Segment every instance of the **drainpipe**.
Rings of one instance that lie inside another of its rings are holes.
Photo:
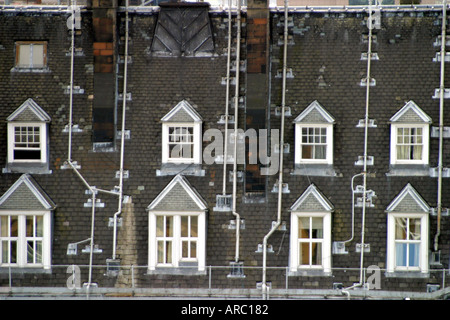
[[[232,17],[231,8],[232,4],[230,0],[228,2],[228,37],[227,60],[227,64],[226,85],[226,89],[225,112],[225,138],[224,142],[223,171],[223,184],[222,193],[225,197],[226,193],[226,175],[227,171],[226,169],[227,165],[228,149],[228,126],[229,106],[230,72],[231,50],[231,43]],[[236,72],[240,72],[238,68]]]
[[[129,33],[129,23],[128,10],[129,0],[126,0],[126,9],[125,16],[126,14],[125,31],[125,41],[124,64],[124,73],[123,94],[122,117],[121,142],[120,161],[119,178],[118,211],[114,214],[113,225],[113,252],[112,259],[115,260],[116,258],[117,226],[117,219],[118,215],[122,213],[123,189],[123,178],[124,156],[125,134],[125,126],[126,108],[127,84],[128,62],[128,55]]]
[[[281,121],[281,128],[279,150],[279,154],[280,158],[279,162],[280,166],[279,171],[278,190],[277,222],[272,227],[268,234],[264,237],[263,244],[263,268],[262,287],[262,291],[263,299],[267,299],[268,293],[268,288],[266,283],[267,255],[267,243],[269,238],[281,224],[282,200],[283,171],[283,155],[284,137],[285,107],[286,85],[287,59],[288,26],[288,0],[285,0],[284,9],[284,36],[283,59],[283,67],[282,88]]]
[[[446,35],[446,21],[447,1],[443,0],[442,19],[441,46],[441,50],[440,55],[441,55],[440,76],[440,107],[439,130],[439,140],[438,179],[437,214],[437,231],[434,240],[434,251],[438,251],[438,243],[440,234],[441,224],[442,202],[442,180],[443,158],[443,137],[444,97],[445,88],[444,85],[444,79],[445,57]]]
[[[234,139],[234,153],[233,176],[233,188],[232,211],[233,214],[236,218],[236,245],[235,262],[239,262],[239,252],[240,230],[240,216],[236,210],[236,203],[237,181],[237,147],[238,125],[238,118],[239,96],[239,79],[240,53],[241,31],[241,5],[240,0],[238,0],[237,15],[237,35],[236,42],[237,40],[236,49],[236,73],[235,96],[235,102],[234,106],[235,112]],[[226,162],[226,159],[223,160]]]
[[[73,11],[75,7],[76,0],[72,2],[72,6],[71,37],[71,57],[70,72],[70,76],[69,109],[69,134],[68,157],[68,161],[71,161],[72,153],[72,137],[73,117],[72,113],[73,107],[73,89],[74,67],[74,54],[75,32],[75,15]]]

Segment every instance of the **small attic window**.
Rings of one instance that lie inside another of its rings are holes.
[[[432,119],[422,111],[413,101],[410,101],[390,119],[391,123],[391,146],[390,159],[391,165],[408,165],[412,164],[421,165],[428,165],[429,161],[429,127]]]
[[[202,119],[196,111],[187,101],[184,100],[179,103],[165,116],[161,119],[162,125],[162,163],[187,164],[201,164],[201,133]]]
[[[27,72],[40,71],[47,69],[47,41],[17,41],[15,44],[15,71],[23,71]]]
[[[317,101],[313,101],[295,120],[295,164],[327,164],[331,165],[333,162],[333,127],[334,119]]]
[[[48,170],[48,125],[50,118],[37,103],[30,99],[28,99],[14,112],[7,118],[8,150],[7,165],[6,172],[37,173],[46,173]]]

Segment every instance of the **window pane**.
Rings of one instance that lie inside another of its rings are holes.
[[[34,261],[34,242],[32,241],[27,241],[27,263],[33,263]]]
[[[17,241],[10,241],[10,263],[17,263]]]
[[[324,145],[316,145],[314,149],[315,151],[314,159],[326,159],[326,146]]]
[[[310,258],[309,249],[310,243],[308,242],[306,243],[300,243],[299,246],[299,263],[302,265],[309,265],[309,256]]]
[[[197,248],[196,241],[191,241],[190,244],[191,250],[190,257],[192,258],[196,258],[197,256],[196,250]]]
[[[34,235],[34,217],[32,216],[26,216],[26,237],[33,237]]]
[[[398,240],[406,240],[407,238],[407,233],[406,229],[407,223],[407,218],[395,218],[395,239]]]
[[[172,237],[173,235],[173,217],[171,216],[166,216],[166,232],[165,236],[168,237]]]
[[[35,241],[35,263],[42,263],[42,241]]]
[[[416,243],[412,243],[410,244],[409,245],[409,266],[412,267],[418,267],[419,265],[420,246],[420,244]]]
[[[160,237],[164,236],[164,216],[157,216],[156,219],[156,236]]]
[[[167,241],[166,244],[166,263],[172,263],[172,243],[171,241]]]
[[[198,217],[196,216],[192,216],[191,219],[191,237],[198,237]]]
[[[30,65],[31,49],[31,45],[19,45],[18,48],[19,52],[18,61],[18,66],[21,67],[29,67]]]
[[[301,217],[303,218],[299,218],[298,225],[298,238],[307,239],[309,239],[310,225],[310,218],[308,217]]]
[[[187,241],[183,241],[182,244],[182,258],[189,258],[189,242]]]
[[[158,263],[163,263],[165,262],[164,255],[164,241],[158,241],[157,248]]]
[[[7,237],[8,235],[8,216],[1,216],[0,219],[0,237]]]
[[[13,237],[17,237],[18,235],[18,216],[11,216],[10,219],[10,236]]]
[[[409,240],[420,240],[421,238],[421,227],[420,223],[421,219],[417,218],[410,218],[409,221]]]
[[[43,237],[43,216],[36,216],[36,225],[35,236],[38,237]]]
[[[311,238],[318,239],[324,238],[323,237],[323,218],[312,218],[312,223]]]
[[[188,227],[189,227],[188,224],[189,217],[187,216],[182,216],[181,219],[181,236],[183,237],[187,237],[189,236]]]
[[[313,152],[313,146],[309,145],[302,145],[302,159],[313,159],[312,150]]]
[[[312,265],[322,265],[322,243],[312,243],[312,253],[311,251],[312,257]]]
[[[34,44],[32,48],[32,59],[33,67],[37,68],[41,68],[44,67],[44,45],[40,45]]]
[[[396,243],[395,248],[396,262],[396,266],[406,266],[407,258],[407,244],[405,243]]]

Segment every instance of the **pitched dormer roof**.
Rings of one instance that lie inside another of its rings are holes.
[[[29,174],[23,174],[0,198],[0,210],[52,210],[56,208],[55,204],[45,192]]]
[[[49,122],[52,120],[49,116],[33,99],[29,98],[17,109],[7,118],[7,121],[14,121],[35,122]]]
[[[391,117],[390,121],[393,122],[416,123],[431,123],[432,121],[431,117],[430,117],[413,101],[411,100],[405,104],[395,115]]]
[[[294,123],[334,123],[335,121],[334,117],[329,114],[320,104],[317,100],[315,100],[299,115],[297,117],[294,121]]]
[[[146,209],[150,211],[207,211],[207,206],[206,201],[201,196],[190,184],[186,178],[183,175],[179,174],[172,179],[172,180],[156,198],[151,203]]]
[[[430,206],[426,202],[412,186],[409,182],[403,189],[387,207],[386,212],[412,213],[419,212],[417,213],[429,212]]]
[[[168,113],[160,120],[163,122],[202,122],[203,120],[197,111],[193,108],[191,104],[185,100],[182,100]]]
[[[322,211],[333,212],[334,208],[327,198],[320,192],[314,184],[311,184],[304,192],[295,202],[290,209],[291,211],[314,212],[324,212]]]

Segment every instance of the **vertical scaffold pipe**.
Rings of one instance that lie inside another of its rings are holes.
[[[443,159],[443,147],[444,107],[444,97],[445,87],[444,82],[445,62],[446,32],[446,21],[447,1],[443,0],[442,11],[442,28],[441,32],[440,71],[440,77],[439,98],[440,102],[439,113],[439,143],[438,166],[438,179],[437,212],[437,227],[436,234],[434,240],[434,251],[437,252],[439,247],[438,243],[439,241],[441,226],[442,204],[442,181]]]
[[[235,114],[234,135],[234,147],[233,180],[232,212],[232,213],[236,218],[236,243],[235,262],[239,262],[240,248],[240,216],[236,209],[237,182],[237,148],[238,126],[238,118],[239,96],[239,76],[241,36],[241,5],[240,0],[238,0],[237,13],[237,21],[236,54],[236,76],[235,93],[234,110]]]

